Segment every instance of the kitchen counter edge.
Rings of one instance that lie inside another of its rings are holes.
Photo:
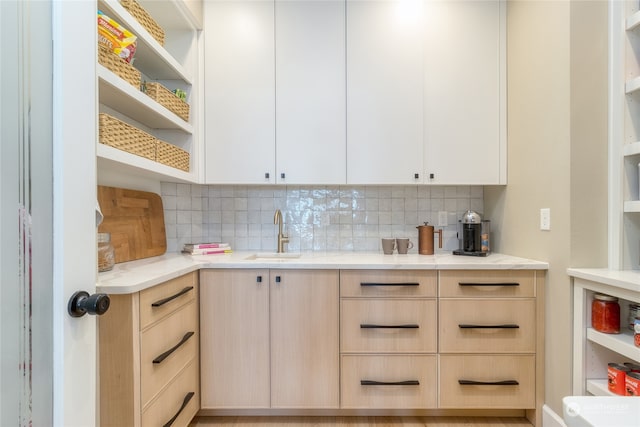
[[[297,258],[276,259],[262,258],[254,259],[256,252],[236,252],[228,254],[193,256],[181,254],[170,254],[118,264],[111,271],[99,273],[95,291],[110,294],[126,294],[135,293],[188,273],[208,268],[263,269],[372,269],[431,270],[461,270],[476,269],[480,270],[507,269],[548,270],[548,263],[501,254],[493,253],[486,257],[475,257],[455,256],[450,254],[422,255],[415,254],[399,255],[385,255],[377,253],[359,253],[355,252],[339,253],[303,253]]]

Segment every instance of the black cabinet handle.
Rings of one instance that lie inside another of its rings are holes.
[[[420,384],[418,380],[412,380],[393,382],[388,382],[369,380],[361,380],[361,385],[366,386],[399,386],[415,386]]]
[[[388,325],[366,324],[361,324],[360,327],[362,329],[418,329],[420,325],[416,324],[412,324],[392,325]]]
[[[275,278],[275,282],[278,283],[282,282],[281,281],[281,276],[276,276]]]
[[[460,324],[458,325],[460,329],[518,329],[519,325],[515,324],[511,324],[489,325],[485,325],[465,324]]]
[[[430,179],[434,179],[434,177],[435,177],[433,173],[430,173],[429,176]]]
[[[194,335],[194,332],[190,331],[184,335],[180,342],[170,349],[166,351],[160,355],[156,357],[153,361],[154,364],[158,364],[162,362],[170,355],[186,342],[190,337]]]
[[[163,425],[163,427],[170,427],[181,413],[195,394],[195,392],[190,392],[186,394],[182,404],[178,411],[168,422]]]
[[[268,172],[264,174],[265,178],[265,179],[269,179],[270,178],[270,174]]]
[[[256,279],[257,283],[262,283],[262,276],[257,276],[257,277]]]
[[[419,174],[417,173],[414,174],[414,179],[419,179]]]
[[[362,282],[361,281],[360,286],[364,287],[365,286],[419,286],[420,284],[416,282],[410,282],[390,283],[366,282]]]
[[[154,307],[158,307],[163,305],[179,297],[184,294],[195,288],[192,286],[188,286],[190,287],[186,287],[179,292],[174,295],[171,296],[157,301],[151,304],[153,308]]]
[[[281,173],[280,175],[281,179],[285,179],[285,173]]]
[[[470,286],[476,287],[474,286],[483,287],[497,286],[506,287],[519,286],[520,284],[516,282],[512,282],[490,283],[483,283],[463,282],[459,282],[458,285],[461,286],[467,286],[472,287]]]
[[[515,380],[493,381],[479,381],[460,379],[458,381],[460,385],[501,385],[499,386],[506,385],[504,386],[513,385],[519,385],[519,382]]]

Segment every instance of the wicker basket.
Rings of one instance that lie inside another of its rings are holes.
[[[190,109],[189,104],[184,101],[159,83],[155,82],[146,82],[144,85],[144,89],[147,95],[186,121],[189,121],[189,115]]]
[[[141,80],[141,73],[131,65],[108,49],[107,47],[101,44],[98,44],[98,59],[99,63],[138,89],[140,88]]]
[[[190,157],[188,152],[178,147],[157,139],[156,161],[163,164],[188,172],[190,168]]]
[[[106,145],[152,160],[156,161],[156,153],[157,139],[151,135],[126,123],[119,120],[105,113],[99,113],[99,142]]]
[[[164,31],[143,7],[138,4],[135,0],[120,0],[121,5],[145,28],[160,45],[164,45],[165,34]]]

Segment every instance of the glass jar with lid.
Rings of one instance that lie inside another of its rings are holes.
[[[620,307],[618,302],[618,298],[603,294],[594,294],[592,303],[591,318],[592,328],[603,333],[616,334],[620,333]]]
[[[97,247],[98,269],[99,272],[109,271],[114,267],[115,263],[115,252],[113,247],[111,241],[110,233],[98,233],[97,240]]]

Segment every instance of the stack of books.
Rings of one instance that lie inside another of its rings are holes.
[[[232,251],[231,247],[229,243],[215,242],[209,243],[189,243],[185,244],[183,248],[182,253],[193,255],[201,255],[218,254],[231,253]]]

